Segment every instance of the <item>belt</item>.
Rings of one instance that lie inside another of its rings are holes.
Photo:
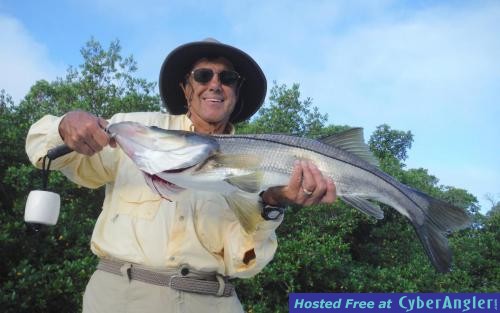
[[[127,275],[130,280],[135,280],[160,286],[166,286],[176,290],[209,295],[231,297],[234,292],[234,286],[228,282],[228,277],[219,274],[195,272],[185,265],[178,268],[163,272],[157,272],[142,268],[141,266],[123,262],[101,259],[98,264],[97,269],[121,276]]]

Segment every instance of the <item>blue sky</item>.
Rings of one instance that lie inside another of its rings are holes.
[[[138,76],[156,82],[161,63],[168,52],[182,43],[210,37],[241,48],[253,56],[262,67],[270,83],[275,80],[280,84],[300,83],[303,98],[311,97],[314,105],[329,116],[329,123],[364,127],[367,139],[377,125],[388,123],[393,129],[410,130],[414,135],[414,142],[407,161],[408,168],[425,168],[440,179],[440,184],[464,188],[475,195],[483,207],[489,207],[484,195],[488,193],[500,198],[500,1],[400,1],[392,0],[370,1],[342,0],[316,1],[215,1],[205,2],[190,0],[175,1],[161,0],[95,0],[37,1],[0,0],[0,89],[4,89],[19,102],[37,79],[51,80],[64,76],[67,68],[81,63],[80,49],[92,36],[106,46],[114,39],[120,39],[124,55],[133,55],[139,66]]]

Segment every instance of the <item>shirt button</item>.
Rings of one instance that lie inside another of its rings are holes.
[[[174,255],[173,257],[172,255],[169,259],[170,261],[174,261],[175,259]]]
[[[181,222],[184,221],[184,216],[180,216],[179,219]]]

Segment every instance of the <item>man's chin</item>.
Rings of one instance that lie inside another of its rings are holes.
[[[202,118],[205,122],[212,124],[218,124],[227,122],[227,121],[229,118],[230,114],[228,114],[221,112],[210,112],[208,113],[203,115]]]

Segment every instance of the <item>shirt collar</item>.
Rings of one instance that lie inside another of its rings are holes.
[[[182,129],[188,131],[194,131],[194,125],[187,115],[185,114],[181,117],[183,118],[182,125]],[[232,134],[231,135],[235,134],[235,128],[233,124],[232,123],[228,123],[227,127],[228,131],[228,134]]]

